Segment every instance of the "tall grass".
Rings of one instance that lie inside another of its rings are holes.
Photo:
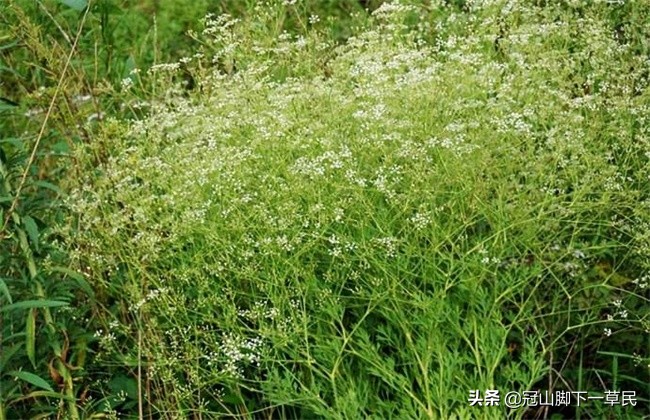
[[[488,1],[387,3],[368,15],[357,2],[226,2],[217,10],[210,2],[98,2],[11,2],[1,12],[13,40],[0,49],[4,61],[2,79],[9,118],[3,119],[1,208],[6,219],[0,265],[1,364],[0,416],[199,418],[229,417],[318,418],[527,418],[531,417],[640,418],[650,399],[648,276],[650,247],[648,109],[648,9],[642,1],[625,3]],[[594,398],[623,390],[636,392],[637,406],[608,405],[598,400],[558,407],[470,407],[471,390],[537,391],[588,391]],[[38,110],[54,103],[47,125]],[[28,182],[17,194],[22,174]]]
[[[135,110],[125,106],[121,88],[137,66],[148,67],[153,62],[181,56],[190,39],[184,32],[198,25],[199,18],[209,10],[205,1],[180,6],[171,1],[139,2],[110,0],[84,1],[36,1],[11,0],[0,4],[0,144],[2,244],[0,263],[1,321],[0,418],[47,416],[88,417],[112,412],[112,407],[121,401],[120,390],[131,383],[119,361],[116,368],[93,364],[94,331],[110,322],[107,316],[105,296],[96,297],[91,285],[84,277],[85,269],[71,270],[56,227],[64,219],[61,198],[64,193],[57,185],[62,178],[73,176],[80,168],[71,158],[70,152],[78,143],[93,141],[95,125],[107,115],[120,117]],[[309,8],[329,7],[333,15],[355,6],[355,2],[341,2],[336,5],[318,2],[304,5]],[[224,3],[220,5],[236,13],[243,13],[242,2]],[[138,86],[141,97],[146,99],[146,81]]]
[[[274,7],[257,6],[245,17],[208,16],[194,52],[178,62],[151,68],[162,95],[151,98],[149,116],[127,124],[117,121],[104,125],[102,139],[77,155],[95,168],[74,182],[68,202],[76,220],[68,232],[71,258],[87,268],[99,293],[115,298],[112,327],[98,331],[100,358],[119,359],[139,372],[133,381],[145,413],[170,416],[228,416],[306,418],[522,417],[549,414],[538,408],[468,407],[469,391],[586,390],[595,395],[620,386],[637,392],[639,406],[647,404],[647,373],[628,365],[620,375],[621,359],[647,364],[647,184],[647,57],[611,25],[610,15],[625,10],[632,26],[646,13],[633,5],[572,6],[485,2],[460,9],[385,4],[342,45],[332,41],[317,17],[302,17],[303,31],[283,33],[281,21],[295,6],[288,2]],[[578,408],[589,416],[606,416],[615,409],[601,403]],[[619,415],[635,416],[637,407],[615,407]],[[96,148],[109,149],[107,159],[95,162]],[[195,84],[188,93],[186,74]],[[561,409],[580,416],[575,407]]]

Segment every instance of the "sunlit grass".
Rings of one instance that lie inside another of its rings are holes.
[[[23,277],[51,279],[37,297],[79,302],[76,307],[24,313],[14,309],[3,328],[3,343],[17,343],[2,364],[28,359],[42,382],[2,374],[3,384],[12,384],[10,402],[15,408],[32,385],[54,393],[37,397],[42,410],[63,413],[66,408],[54,408],[56,373],[34,358],[47,347],[32,349],[43,312],[55,359],[72,365],[67,391],[80,413],[178,418],[231,416],[281,418],[521,418],[555,414],[573,417],[638,417],[648,403],[649,362],[648,275],[650,257],[648,81],[646,10],[640,5],[497,1],[386,4],[368,16],[349,4],[329,5],[284,1],[233,5],[230,15],[209,14],[186,40],[169,40],[208,5],[199,1],[186,8],[166,1],[137,6],[159,10],[160,27],[147,29],[142,15],[122,27],[104,2],[89,15],[113,24],[94,60],[72,68],[66,95],[73,105],[59,120],[71,121],[70,170],[64,180],[66,223],[58,212],[46,229],[28,222],[15,248],[31,258]],[[506,407],[470,407],[470,391],[587,391],[595,397],[611,390],[636,391],[637,406],[609,406],[595,400],[581,407]],[[99,73],[104,64],[115,85],[93,90],[94,99],[72,111],[85,86],[82,67]],[[156,48],[111,59],[113,40],[135,36]],[[29,48],[54,60],[58,50],[44,48],[35,36]],[[14,300],[31,298],[8,281]],[[26,331],[24,343],[17,341],[12,325]],[[328,9],[332,16],[356,12],[342,20],[317,14]],[[159,59],[187,54],[171,64]],[[11,265],[6,278],[22,273]],[[71,269],[56,265],[69,258]],[[82,38],[82,49],[94,38]]]
[[[575,390],[574,375],[548,369],[556,358],[574,358],[568,344],[578,329],[593,343],[605,331],[607,306],[618,297],[639,309],[644,300],[639,279],[647,261],[647,158],[647,124],[637,117],[648,111],[642,60],[612,36],[600,8],[588,8],[578,31],[561,8],[514,7],[499,24],[497,2],[466,14],[450,13],[438,21],[436,30],[429,31],[417,8],[392,5],[379,8],[370,27],[336,48],[317,30],[270,39],[257,28],[273,25],[274,11],[265,9],[243,21],[208,18],[199,53],[182,61],[198,86],[188,98],[171,90],[146,119],[110,129],[110,156],[69,202],[80,220],[71,240],[81,261],[90,263],[96,284],[132,303],[121,322],[135,321],[122,338],[142,327],[143,365],[147,366],[148,402],[167,412],[217,414],[279,413],[282,417],[380,418],[467,417],[469,390],[521,391],[552,387]],[[527,409],[510,410],[503,405],[491,409],[490,416],[523,416]],[[101,349],[109,354],[127,351],[121,338]],[[159,80],[171,80],[175,65],[157,69]],[[509,29],[497,49],[493,41],[501,25]],[[638,310],[627,329],[648,321]],[[643,338],[634,351],[643,351]]]

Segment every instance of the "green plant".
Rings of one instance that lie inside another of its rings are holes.
[[[598,392],[622,386],[637,392],[639,407],[647,402],[647,373],[622,363],[647,348],[647,298],[638,291],[647,267],[647,121],[638,117],[647,111],[647,62],[635,40],[617,40],[610,28],[616,5],[537,5],[497,1],[441,8],[392,3],[376,9],[341,46],[323,26],[302,24],[292,32],[282,30],[287,14],[297,10],[292,2],[256,8],[242,17],[208,15],[195,51],[178,62],[160,63],[149,70],[157,85],[149,116],[128,123],[113,121],[104,125],[96,143],[78,151],[79,162],[93,162],[98,150],[108,148],[109,159],[71,183],[70,210],[74,216],[68,235],[75,263],[90,266],[97,291],[116,300],[117,324],[102,333],[106,360],[124,359],[137,368],[144,412],[167,416],[222,415],[343,418],[508,416],[549,415],[538,408],[468,407],[469,390],[529,391],[537,389]],[[605,310],[619,295],[628,297],[636,315],[615,339],[603,337]],[[611,413],[605,405],[557,408],[555,414],[602,416]],[[641,23],[642,8],[626,5],[625,18]],[[628,404],[616,413],[631,417],[642,411]],[[195,87],[187,92],[187,74]]]
[[[70,144],[61,140],[56,128],[70,124],[65,116],[53,115],[64,93],[64,83],[69,77],[68,70],[85,18],[81,20],[69,54],[62,60],[54,61],[55,55],[49,55],[52,64],[61,66],[48,76],[57,83],[48,94],[42,94],[39,102],[46,104],[47,110],[34,133],[34,138],[23,133],[1,139],[0,148],[0,165],[2,206],[0,210],[0,238],[2,245],[0,272],[0,283],[2,294],[0,345],[2,352],[0,371],[0,418],[15,418],[27,416],[50,416],[56,413],[66,413],[71,418],[80,418],[77,402],[80,391],[78,382],[88,350],[85,345],[88,334],[80,328],[80,322],[74,315],[85,310],[69,307],[84,302],[91,308],[93,291],[83,276],[67,268],[67,261],[56,244],[58,240],[52,227],[62,221],[61,202],[62,191],[52,182],[65,172],[61,162]],[[23,24],[25,46],[36,54],[51,54],[38,38],[38,30],[29,24],[21,10],[10,4],[3,7],[5,19],[12,12]],[[18,132],[21,128],[29,130],[31,121],[20,113],[28,112],[26,106],[16,103],[9,109],[3,109],[2,127],[5,133]],[[4,46],[3,51],[21,47],[18,41]],[[13,76],[20,79],[18,71],[12,71]],[[3,65],[4,70],[12,69]]]
[[[641,417],[650,397],[647,277],[650,246],[648,108],[648,9],[641,3],[446,1],[391,3],[346,1],[198,2],[109,0],[9,1],[0,5],[0,133],[2,248],[0,252],[0,413],[4,418],[43,417],[97,418],[123,416],[175,418],[229,416],[294,418]],[[470,407],[470,390],[587,392],[595,398],[617,390],[636,391],[637,407],[596,403],[550,407]]]

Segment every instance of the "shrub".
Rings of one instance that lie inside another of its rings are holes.
[[[300,35],[278,31],[277,9],[260,6],[248,17],[208,16],[194,55],[149,70],[160,87],[147,116],[127,123],[115,120],[105,125],[100,140],[77,153],[87,175],[70,180],[69,208],[76,216],[66,231],[74,262],[87,270],[98,294],[113,302],[114,326],[98,332],[100,357],[139,368],[138,387],[151,413],[179,416],[192,413],[307,418],[467,417],[488,409],[494,417],[531,415],[537,408],[469,407],[469,391],[584,390],[596,395],[618,388],[637,392],[639,406],[648,403],[648,353],[647,277],[650,233],[648,226],[648,56],[632,33],[647,12],[635,5],[566,3],[530,5],[523,1],[467,2],[463,8],[385,3],[342,46],[329,41],[314,16]],[[613,410],[632,417],[635,407],[591,404],[569,412],[599,417]],[[622,36],[612,24],[615,13],[625,29]],[[96,160],[96,149],[109,150],[108,158]]]

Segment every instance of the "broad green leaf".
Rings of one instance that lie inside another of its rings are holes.
[[[0,311],[8,311],[18,309],[46,308],[47,307],[60,307],[67,306],[70,304],[64,301],[44,300],[27,300],[18,302],[8,305],[1,307]]]
[[[81,12],[82,11],[86,8],[87,4],[87,0],[59,0],[59,2],[69,7]]]
[[[65,267],[56,266],[49,268],[50,272],[56,272],[61,273],[71,278],[77,282],[79,286],[89,297],[94,298],[95,294],[91,286],[90,285],[81,274],[70,269]]]
[[[0,279],[0,291],[6,298],[9,303],[9,304],[13,303],[11,296],[11,295],[4,279]]]
[[[22,221],[30,240],[34,246],[37,252],[39,249],[39,234],[37,224],[31,216],[24,216]]]
[[[134,378],[128,377],[124,375],[117,375],[109,381],[108,386],[112,392],[116,394],[121,392],[125,392],[130,398],[135,399],[137,398],[137,382]]]
[[[36,368],[35,357],[35,341],[36,319],[36,309],[29,310],[27,315],[25,333],[26,331],[26,338],[25,342],[26,350],[27,355],[34,368]]]
[[[7,375],[13,376],[40,388],[44,389],[51,392],[55,392],[54,391],[51,386],[44,379],[37,375],[29,372],[23,371],[10,371]]]

